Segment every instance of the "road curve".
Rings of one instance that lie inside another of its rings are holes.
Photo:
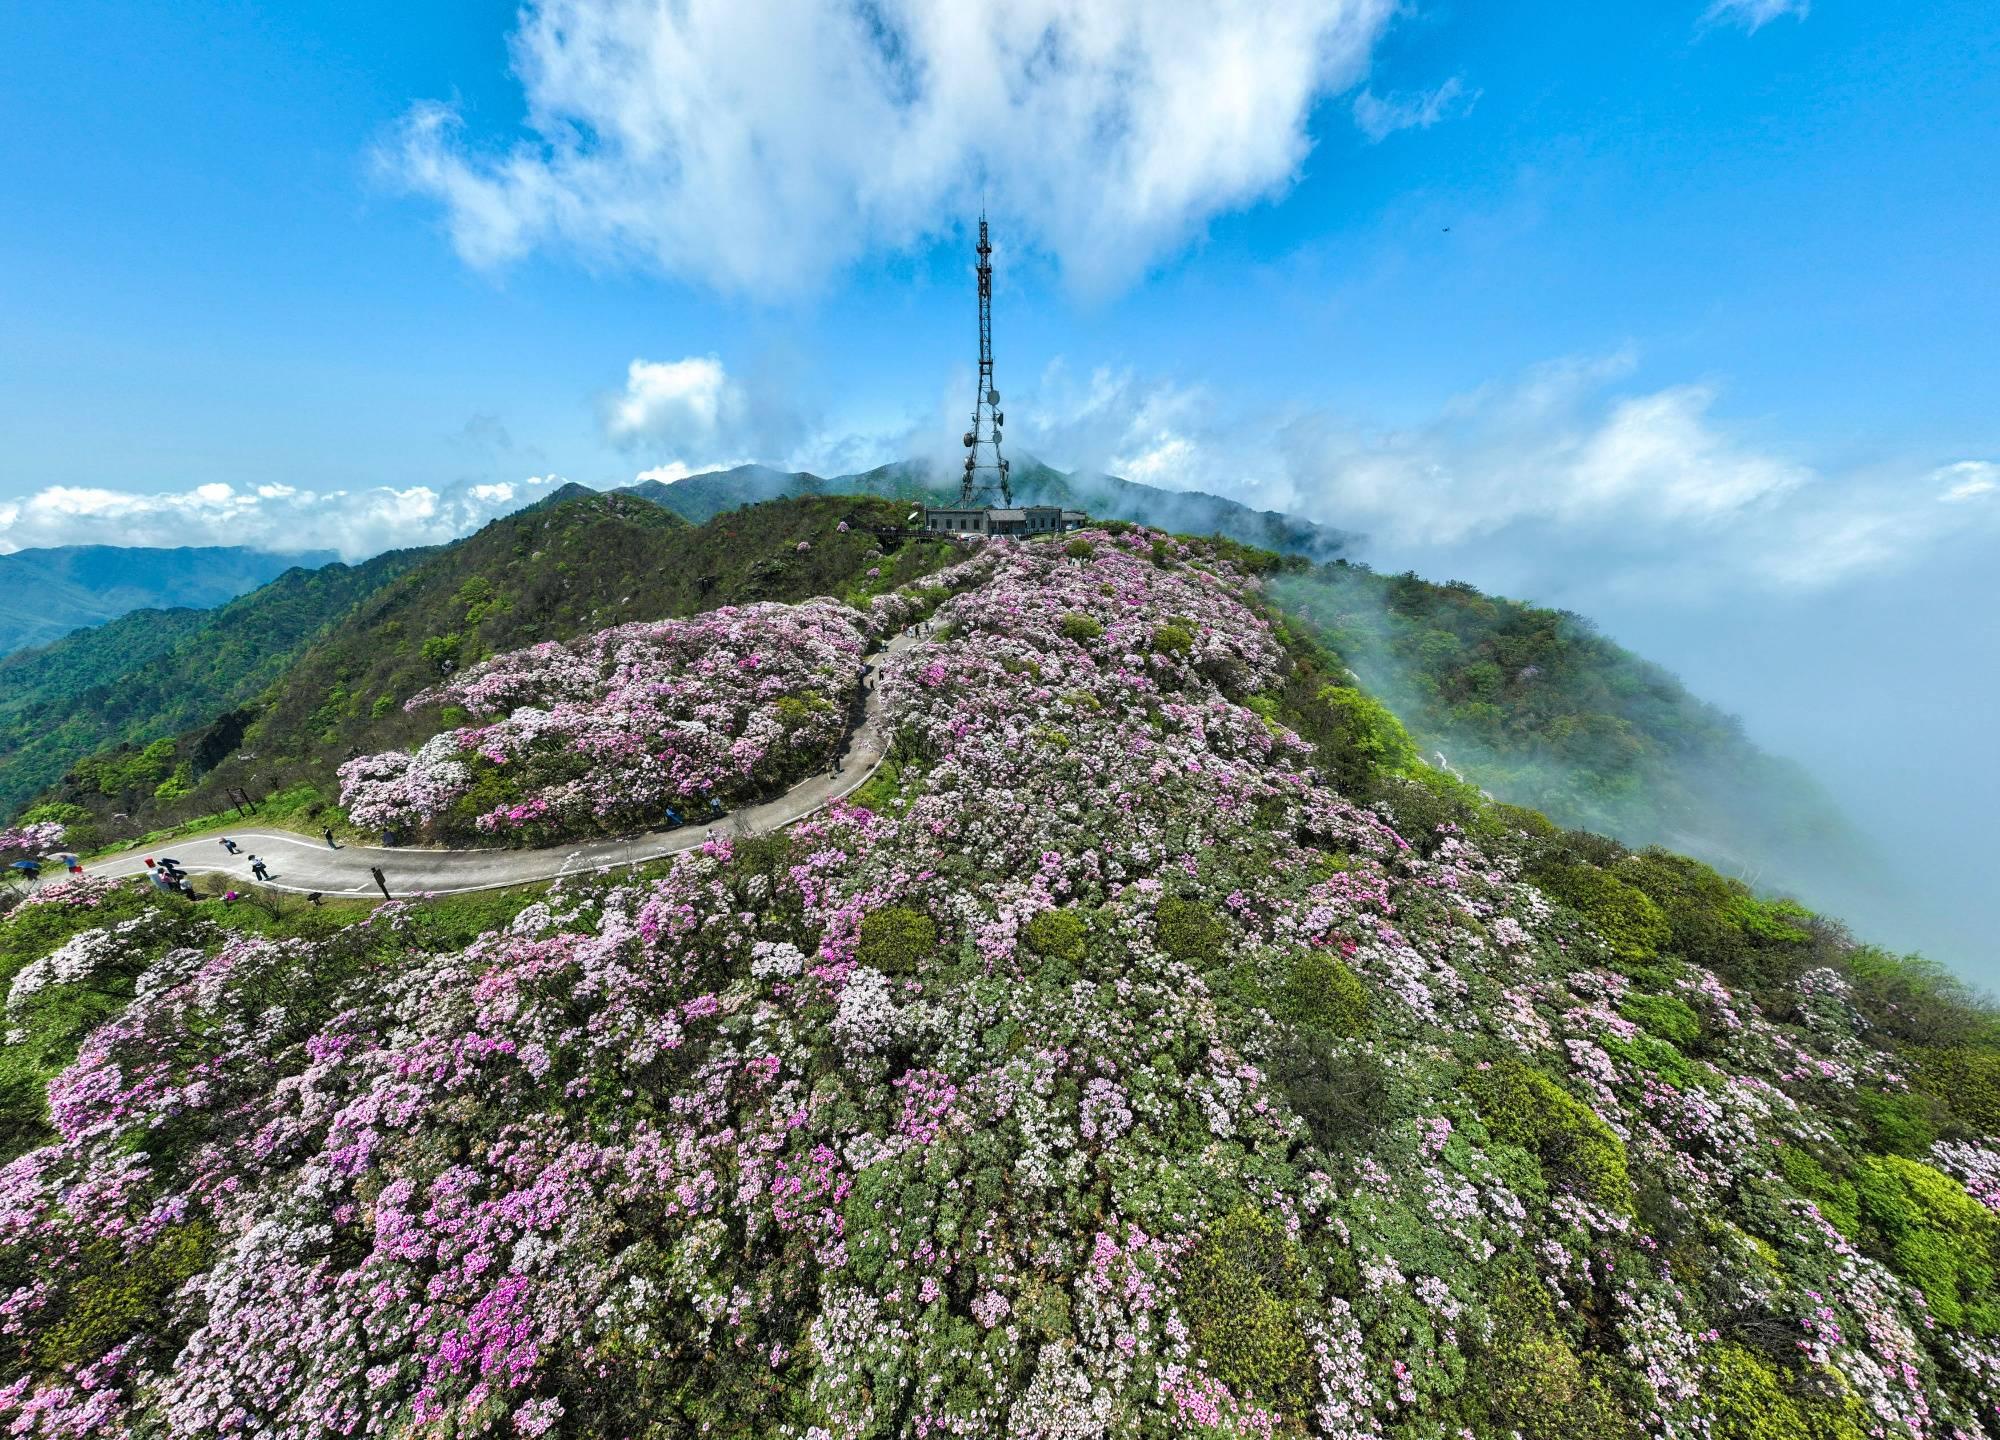
[[[722,816],[669,831],[541,849],[462,850],[344,845],[337,849],[294,832],[243,828],[186,836],[94,859],[85,865],[87,874],[114,877],[145,873],[146,856],[174,857],[191,874],[221,874],[240,881],[246,890],[258,885],[295,893],[319,892],[329,897],[378,897],[371,869],[381,867],[391,896],[399,898],[494,889],[638,864],[699,846],[710,834],[764,834],[793,824],[857,789],[879,769],[887,750],[879,683],[865,693],[862,718],[850,737],[841,774],[816,773],[774,798]],[[905,632],[871,657],[866,673],[879,677],[882,660],[907,652],[916,640]],[[263,857],[271,879],[259,883],[250,871],[249,856]],[[218,842],[225,834],[243,851],[231,857]]]

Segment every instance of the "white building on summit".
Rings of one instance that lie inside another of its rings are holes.
[[[965,457],[959,505],[926,507],[923,528],[936,533],[1024,536],[1055,534],[1083,525],[1088,519],[1083,512],[1050,505],[1015,506],[1009,476],[1009,465],[1000,448],[1005,414],[999,409],[1001,395],[995,387],[991,339],[991,249],[987,218],[980,214],[977,265],[980,352],[978,386],[971,428],[964,434]],[[998,506],[990,503],[997,492]]]

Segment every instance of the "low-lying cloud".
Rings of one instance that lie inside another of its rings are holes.
[[[560,476],[544,475],[514,481],[433,488],[425,485],[318,490],[273,483],[248,488],[213,482],[178,491],[130,492],[83,486],[50,486],[18,499],[0,501],[0,553],[36,547],[84,544],[136,546],[235,545],[276,552],[333,548],[346,560],[359,561],[382,550],[451,541],[563,484]]]
[[[1666,593],[1693,585],[1797,591],[1822,589],[1920,562],[1939,548],[1976,537],[2000,537],[2000,466],[1986,460],[1924,460],[1832,472],[1748,436],[1716,415],[1723,391],[1713,382],[1635,387],[1636,356],[1621,353],[1554,362],[1454,398],[1425,423],[1379,429],[1326,409],[1239,410],[1202,389],[1102,368],[1084,376],[1054,365],[1015,404],[1017,442],[1051,463],[1105,470],[1170,488],[1206,490],[1370,535],[1375,558],[1387,564],[1437,567],[1472,552],[1509,555],[1512,584],[1594,576],[1623,591]]]
[[[1283,192],[1311,149],[1307,122],[1316,102],[1362,82],[1377,42],[1401,7],[1396,0],[1268,0],[1252,5],[1192,0],[1025,0],[994,6],[943,0],[799,0],[665,6],[614,0],[529,0],[510,47],[524,95],[528,130],[502,150],[480,143],[455,107],[429,102],[412,108],[382,158],[397,180],[441,204],[455,247],[469,263],[490,269],[547,246],[762,294],[808,288],[869,251],[903,249],[984,202],[1006,216],[1008,233],[1047,251],[1086,289],[1130,279],[1218,214]]]

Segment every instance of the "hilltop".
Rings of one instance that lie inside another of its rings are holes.
[[[894,498],[866,500],[794,492],[850,482],[751,467],[605,495],[571,484],[457,544],[310,577],[300,572],[201,621],[186,611],[136,615],[0,667],[14,682],[0,706],[0,814],[37,797],[100,839],[224,810],[229,786],[262,794],[306,782],[297,799],[309,811],[331,804],[333,768],[352,755],[403,744],[421,721],[401,711],[411,696],[490,656],[537,641],[570,639],[618,622],[686,615],[718,603],[848,593],[874,550],[834,528],[860,504],[874,523],[897,524],[931,489],[920,465],[870,471],[870,485]],[[1788,890],[1853,895],[1881,884],[1882,866],[1807,775],[1749,744],[1735,719],[1697,700],[1673,678],[1592,632],[1587,620],[1409,576],[1383,577],[1341,558],[1315,568],[1300,551],[1324,543],[1300,529],[1285,554],[1238,549],[1238,561],[1271,577],[1271,594],[1402,720],[1419,747],[1494,795],[1635,845],[1664,844]],[[1075,505],[1082,494],[1056,473],[1023,461],[1024,480],[1040,497]],[[519,527],[559,516],[560,536],[521,548]],[[394,602],[382,587],[422,563]],[[302,664],[308,645],[324,640],[320,658]],[[682,513],[634,499],[672,501]],[[799,540],[822,547],[801,559]]]
[[[348,910],[186,901],[92,877],[58,882],[0,919],[9,1026],[0,1048],[0,1126],[14,1152],[0,1252],[15,1298],[0,1349],[0,1422],[162,1436],[376,1434],[1150,1437],[1506,1437],[1528,1440],[1974,1440],[2000,1417],[2000,1024],[1933,968],[1853,943],[1835,923],[1672,855],[1565,830],[1424,765],[1395,719],[1268,601],[1272,557],[1136,530],[984,546],[951,567],[864,596],[841,623],[879,639],[923,618],[929,631],[885,666],[879,690],[893,751],[856,800],[774,835],[721,833],[647,875],[580,877],[517,896]],[[808,605],[759,620],[782,676],[812,675],[833,617]],[[507,661],[508,685],[568,686],[575,653],[558,647]],[[701,686],[700,657],[661,653],[662,684]]]
[[[161,548],[88,545],[22,550],[0,555],[0,657],[23,647],[48,644],[76,628],[98,624],[137,609],[200,609],[218,605],[268,582],[292,567],[317,568],[338,558],[328,550],[280,554],[235,547],[193,547]]]
[[[228,790],[244,786],[260,797],[301,786],[316,814],[336,795],[335,770],[354,755],[402,744],[426,721],[403,710],[410,698],[490,656],[543,641],[566,640],[619,623],[693,614],[729,603],[860,595],[907,580],[942,562],[950,548],[942,541],[912,541],[883,558],[871,536],[841,526],[900,521],[897,508],[863,498],[800,500],[744,507],[697,527],[643,500],[573,487],[452,544],[424,552],[253,685],[233,687],[227,713],[208,713],[201,725],[136,735],[125,745],[76,758],[38,800],[98,842],[229,809]]]

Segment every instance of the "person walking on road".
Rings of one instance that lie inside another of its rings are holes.
[[[238,844],[228,837],[221,837],[218,843],[232,856],[241,853]]]
[[[254,854],[249,857],[252,872],[259,880],[269,882],[270,876],[266,864],[263,860]]]
[[[384,871],[378,866],[370,867],[370,873],[385,899],[391,898]]]
[[[330,849],[338,850],[340,847],[335,839],[334,834],[330,826],[322,826],[322,833]]]

